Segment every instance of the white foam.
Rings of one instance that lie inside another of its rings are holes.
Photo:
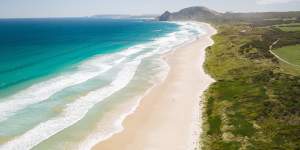
[[[78,84],[82,83],[110,69],[114,65],[121,62],[123,59],[114,60],[112,56],[105,57],[101,56],[100,57],[96,57],[90,60],[83,63],[78,67],[78,71],[74,73],[66,73],[57,77],[35,84],[11,96],[4,99],[0,104],[0,121],[3,121],[7,119],[11,116],[16,112],[25,108],[30,105],[41,102],[48,99],[54,94],[68,87]],[[106,63],[110,61],[114,62]]]
[[[107,86],[103,88],[90,92],[89,94],[79,99],[72,103],[68,104],[64,110],[62,115],[49,120],[38,125],[24,134],[1,146],[0,149],[3,150],[20,150],[18,149],[28,150],[39,144],[41,142],[45,140],[68,127],[72,125],[83,118],[86,114],[93,106],[111,95],[115,92],[125,87],[130,81],[133,77],[137,68],[141,61],[135,61],[129,63],[124,66],[122,70],[118,73],[117,78]]]
[[[76,85],[82,83],[103,73],[107,71],[116,65],[120,63],[126,59],[126,57],[137,53],[143,50],[144,46],[141,44],[139,45],[133,46],[121,52],[115,54],[95,57],[89,60],[84,62],[78,67],[78,71],[74,73],[66,73],[57,77],[35,84],[11,96],[6,98],[0,102],[0,122],[4,121],[14,114],[18,111],[23,109],[30,105],[41,102],[46,100],[56,93],[68,87]]]
[[[203,33],[202,29],[196,24],[187,22],[188,23],[182,23],[180,22],[181,27],[179,31],[172,33],[169,34],[164,37],[159,38],[155,40],[147,45],[149,47],[151,46],[156,47],[153,51],[147,52],[142,55],[137,57],[137,59],[142,59],[148,57],[150,57],[156,54],[162,54],[167,52],[171,50],[176,46],[177,46],[191,40],[191,38],[194,39],[198,36]],[[102,130],[98,132],[96,131],[89,135],[86,139],[81,142],[77,148],[77,149],[82,150],[89,150],[98,143],[105,140],[109,138],[115,134],[122,132],[124,128],[122,124],[126,117],[135,112],[143,96],[140,96],[140,97],[134,105],[126,111],[118,118],[116,118],[111,128],[106,130],[100,129]],[[156,82],[153,87],[147,90],[147,92],[143,95],[145,95],[155,86],[162,81],[164,81],[167,76],[169,69],[170,69],[168,65],[164,60],[160,59],[158,59],[157,63],[160,63],[162,71],[158,73],[155,80],[160,82]]]
[[[121,55],[128,56],[134,54],[136,54],[143,51],[147,48],[151,48],[155,50],[149,52],[147,52],[150,57],[152,53],[153,54],[163,54],[170,51],[171,50],[176,46],[180,45],[188,41],[195,39],[200,35],[204,33],[204,32],[201,27],[197,24],[193,22],[172,22],[177,24],[180,26],[178,31],[165,35],[165,36],[154,39],[152,42],[149,42],[131,47],[125,51],[120,53],[123,54]]]
[[[1,146],[0,145],[0,150],[11,149],[16,150],[21,148],[25,150],[30,149],[59,132],[81,120],[86,114],[93,106],[114,93],[123,88],[128,84],[133,77],[136,71],[138,65],[140,64],[141,60],[154,54],[154,53],[149,52],[138,57],[132,62],[125,64],[123,69],[118,73],[117,77],[110,85],[95,91],[90,92],[87,96],[82,97],[74,102],[67,105],[63,112],[63,114],[55,118],[42,123],[38,125],[24,134],[9,142]],[[137,103],[135,108],[134,107],[128,112],[119,117],[121,119],[117,119],[113,126],[116,126],[116,131],[111,132],[106,135],[108,137],[120,130],[123,130],[121,125],[124,119],[135,110],[138,105]],[[102,135],[97,135],[99,138],[104,136]],[[88,144],[92,146],[94,144]]]
[[[30,149],[38,144],[82,119],[93,106],[111,95],[115,92],[125,87],[133,77],[138,65],[142,59],[158,54],[162,54],[172,50],[174,47],[189,41],[202,33],[198,25],[191,23],[180,23],[180,30],[166,35],[166,36],[158,38],[153,41],[131,47],[124,51],[112,55],[111,57],[115,59],[113,63],[109,63],[112,59],[106,59],[105,61],[96,59],[91,60],[81,65],[82,72],[75,73],[70,75],[62,76],[35,85],[17,94],[12,96],[10,100],[0,103],[0,118],[6,118],[14,112],[24,108],[29,105],[40,102],[47,99],[50,96],[63,89],[69,86],[84,82],[90,78],[98,75],[104,72],[110,68],[126,59],[131,55],[141,53],[141,55],[137,56],[133,61],[125,65],[116,78],[110,85],[95,91],[90,92],[85,96],[67,105],[62,114],[55,118],[51,119],[36,126],[22,135],[6,143],[0,147],[0,149]],[[90,147],[102,140],[109,137],[115,133],[122,131],[123,128],[121,124],[125,118],[135,110],[138,105],[137,104],[117,119],[114,125],[116,127],[114,131],[103,134],[97,134],[90,136],[93,138],[87,138],[87,142],[83,142],[84,147]]]
[[[100,129],[99,133],[98,131],[92,133],[80,143],[76,149],[81,150],[89,150],[98,143],[105,140],[110,138],[111,137],[115,134],[122,132],[124,128],[122,124],[125,119],[130,115],[134,113],[138,107],[143,97],[153,88],[160,83],[165,80],[167,76],[170,69],[169,65],[162,59],[157,59],[159,60],[155,63],[160,64],[159,70],[160,68],[161,72],[154,76],[155,84],[150,88],[142,95],[136,98],[137,99],[135,103],[130,107],[125,110],[119,117],[114,120],[113,124],[109,127],[111,129],[105,129],[107,130]],[[98,124],[98,128],[103,128],[102,124]]]
[[[124,51],[120,52],[121,55],[126,56],[132,55],[137,53],[141,51],[145,48],[145,45],[143,44],[138,44],[140,45],[136,45],[131,47]]]
[[[104,130],[104,131],[99,133],[95,133],[90,135],[82,142],[81,142],[77,148],[77,149],[82,150],[89,150],[95,145],[98,143],[107,139],[114,135],[114,134],[122,132],[124,128],[123,129],[122,123],[130,114],[134,113],[134,112],[139,105],[141,98],[139,98],[139,100],[130,108],[126,111],[113,122],[111,130]]]

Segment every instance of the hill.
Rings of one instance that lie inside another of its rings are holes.
[[[189,7],[173,13],[167,11],[159,17],[158,16],[158,20],[163,21],[180,21],[191,20],[200,21],[217,22],[221,22],[242,21],[255,22],[259,21],[260,22],[266,20],[274,20],[272,21],[281,20],[291,21],[296,20],[300,20],[300,11],[286,12],[263,12],[243,13],[239,13],[229,12],[223,13],[204,7]]]
[[[186,20],[209,20],[218,18],[222,14],[218,12],[207,8],[205,7],[190,7],[180,10],[179,12],[171,13],[168,11],[167,11],[158,18],[161,21],[169,21]]]

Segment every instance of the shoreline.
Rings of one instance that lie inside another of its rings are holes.
[[[201,131],[200,123],[201,125],[201,113],[200,98],[204,92],[213,81],[205,72],[202,66],[205,60],[205,49],[213,43],[211,36],[216,33],[216,30],[208,24],[204,23],[198,23],[207,32],[196,40],[175,48],[172,52],[168,53],[163,56],[170,67],[170,70],[165,80],[153,88],[144,96],[135,112],[128,116],[123,122],[124,130],[121,132],[114,135],[110,138],[95,145],[92,149],[99,150],[109,149],[114,150],[121,149],[125,150],[158,149],[193,149],[198,146],[198,141]]]

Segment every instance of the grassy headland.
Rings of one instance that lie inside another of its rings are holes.
[[[300,44],[300,32],[287,32],[277,29],[269,24],[237,23],[215,24],[218,34],[213,37],[215,44],[207,49],[207,58],[205,64],[206,71],[217,81],[206,91],[206,96],[204,118],[204,131],[202,137],[202,148],[205,150],[231,150],[240,149],[267,150],[280,149],[284,150],[291,149],[299,149],[300,144],[300,72],[295,68],[290,66],[284,65],[273,55],[269,51],[270,47],[276,40],[281,39],[273,48],[274,49],[292,45]]]
[[[222,13],[203,7],[189,7],[173,13],[167,11],[157,19],[164,21],[188,21],[193,20],[203,22],[209,22],[217,28],[218,33],[213,37],[215,44],[207,49],[207,55],[205,65],[206,71],[217,81],[207,90],[205,103],[203,132],[201,140],[202,149],[207,150],[274,150],[300,150],[300,68],[285,62],[281,60],[287,59],[293,63],[298,62],[299,52],[300,36],[299,26],[300,20],[300,11],[290,12],[235,13]],[[280,51],[279,57],[272,54],[273,50]]]

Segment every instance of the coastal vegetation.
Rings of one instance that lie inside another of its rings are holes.
[[[291,149],[297,150],[300,146],[300,74],[295,67],[288,67],[281,65],[280,60],[270,53],[269,48],[276,40],[281,39],[273,47],[279,55],[295,63],[298,61],[300,49],[299,48],[300,34],[296,32],[286,32],[275,28],[271,26],[266,26],[250,23],[243,23],[238,22],[229,24],[215,24],[218,34],[213,37],[215,44],[207,49],[207,58],[205,64],[206,71],[217,81],[206,91],[206,96],[204,118],[204,132],[201,145],[204,150],[233,150],[237,149],[266,150],[280,149],[284,150]]]
[[[220,13],[204,7],[190,7],[174,13],[167,12],[157,19],[164,21],[182,21],[191,20],[208,22],[213,25],[219,32],[213,37],[214,45],[207,48],[206,53],[207,57],[204,66],[206,71],[217,81],[210,86],[205,95],[203,118],[203,132],[201,136],[200,145],[203,150],[299,150],[300,144],[300,68],[294,65],[300,64],[300,33],[299,29],[300,19],[300,12],[275,12],[253,13]]]
[[[292,23],[290,24],[284,24],[274,26],[276,27],[283,31],[289,32],[300,31],[300,23]]]
[[[300,45],[293,45],[291,46],[287,46],[273,50],[272,51],[281,58],[286,61],[295,66],[295,67],[298,66],[300,67]]]

